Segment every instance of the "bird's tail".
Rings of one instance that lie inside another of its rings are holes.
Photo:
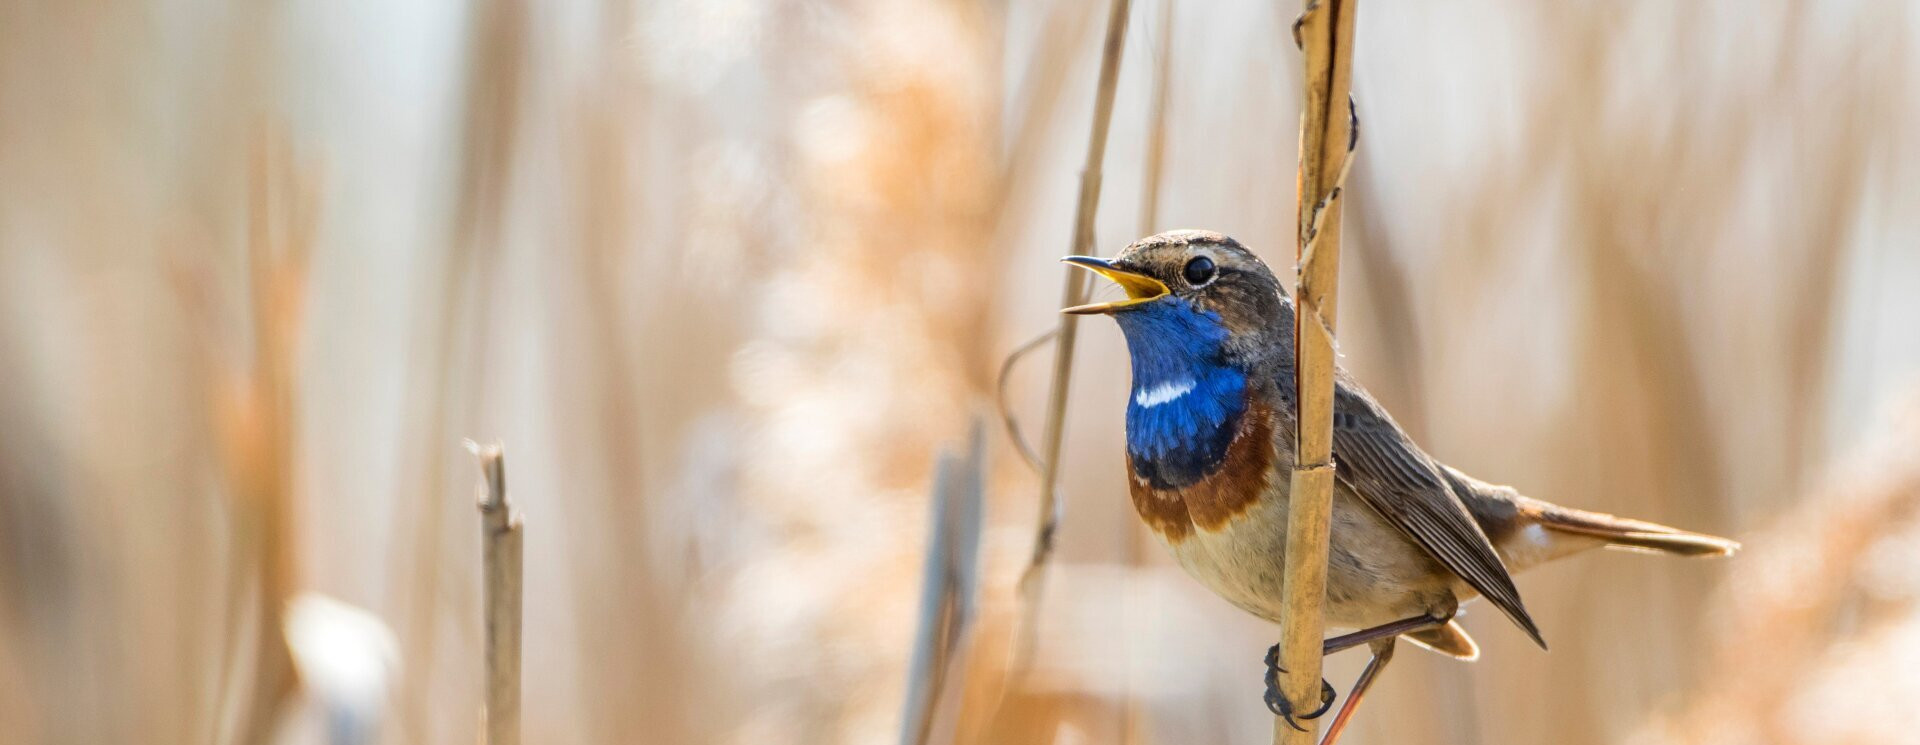
[[[1511,487],[1484,483],[1452,468],[1445,469],[1473,515],[1491,537],[1511,570],[1516,571],[1599,546],[1693,557],[1728,556],[1741,547],[1733,540],[1607,514],[1575,509],[1525,497]]]
[[[1740,544],[1729,539],[1686,531],[1659,524],[1535,502],[1544,508],[1535,517],[1539,524],[1551,531],[1595,538],[1604,542],[1607,547],[1695,557],[1729,556],[1740,548]]]

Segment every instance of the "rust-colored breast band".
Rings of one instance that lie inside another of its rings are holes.
[[[1272,448],[1275,417],[1273,410],[1250,391],[1247,411],[1241,418],[1238,431],[1219,467],[1194,484],[1176,489],[1153,489],[1145,479],[1132,476],[1132,466],[1129,462],[1131,497],[1137,512],[1145,523],[1171,543],[1180,543],[1196,528],[1210,532],[1218,531],[1255,504],[1268,487],[1273,456]]]

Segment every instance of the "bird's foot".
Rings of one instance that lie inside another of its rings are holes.
[[[1305,714],[1294,714],[1292,703],[1280,689],[1279,676],[1287,671],[1278,664],[1279,653],[1277,644],[1270,647],[1265,658],[1266,667],[1264,700],[1269,710],[1296,730],[1305,731],[1295,719],[1310,720],[1323,716],[1331,707],[1336,697],[1336,691],[1323,677],[1319,707]]]

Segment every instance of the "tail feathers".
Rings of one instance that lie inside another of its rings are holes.
[[[1720,537],[1685,531],[1662,525],[1603,514],[1553,506],[1536,515],[1540,525],[1553,531],[1596,538],[1606,543],[1608,547],[1671,554],[1690,557],[1714,557],[1731,555],[1740,548],[1740,543]]]
[[[1479,649],[1476,643],[1459,624],[1458,620],[1451,620],[1444,625],[1404,635],[1405,638],[1433,651],[1466,661],[1471,661],[1479,658]]]

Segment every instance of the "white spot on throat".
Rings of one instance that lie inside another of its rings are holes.
[[[1196,384],[1193,379],[1185,379],[1180,381],[1168,382],[1163,382],[1147,388],[1137,390],[1134,397],[1134,402],[1138,407],[1149,408],[1170,402],[1180,398],[1193,390]]]

